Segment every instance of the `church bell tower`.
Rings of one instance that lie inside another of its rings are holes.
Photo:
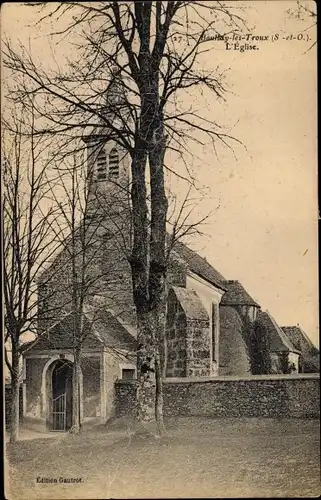
[[[119,134],[125,134],[129,122],[128,117],[128,109],[123,82],[117,70],[113,69],[110,82],[107,88],[105,96],[105,102],[100,111],[100,116],[97,126],[93,128],[89,134],[82,138],[86,145],[88,202],[91,214],[100,214],[105,210],[118,210],[124,203],[128,204],[130,177],[130,157],[125,148],[120,145]]]

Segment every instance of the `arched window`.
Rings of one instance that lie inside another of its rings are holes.
[[[113,148],[110,152],[109,157],[109,178],[118,178],[119,174],[119,157],[117,149]]]
[[[97,180],[105,180],[107,177],[107,163],[106,154],[103,148],[99,153],[97,157],[97,167],[96,165]]]

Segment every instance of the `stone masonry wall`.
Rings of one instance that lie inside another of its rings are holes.
[[[209,331],[209,319],[200,319],[198,320],[191,320],[187,321],[186,344],[186,377],[207,376],[210,374],[211,366],[211,356]]]
[[[168,304],[167,317],[166,340],[167,347],[166,352],[167,356],[166,361],[166,376],[173,377],[182,377],[186,376],[186,329],[187,325],[186,316],[182,308],[176,299],[174,294],[170,294]]]
[[[181,379],[168,379],[164,381],[164,412],[166,416],[203,416],[216,418],[221,417],[259,417],[282,418],[319,418],[320,414],[319,400],[320,396],[320,379],[318,374],[304,374],[300,375],[251,376],[242,378],[228,377]],[[132,381],[118,381],[115,386],[116,396],[116,413],[117,417],[134,414],[134,409],[137,384]]]
[[[169,292],[168,301],[167,323],[166,334],[166,376],[171,377],[177,377],[206,376],[210,374],[211,353],[210,350],[210,340],[209,317],[197,294],[194,290],[190,290],[179,287],[173,287]]]
[[[115,414],[116,418],[127,416],[134,416],[136,411],[136,399],[137,381],[133,380],[126,380],[118,379],[115,383]]]

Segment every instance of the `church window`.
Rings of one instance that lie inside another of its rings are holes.
[[[96,171],[97,173],[97,180],[105,180],[107,177],[107,163],[106,154],[103,148],[99,153],[97,159]]]
[[[117,149],[113,148],[110,152],[109,157],[109,177],[112,178],[118,178],[119,174],[119,157]]]

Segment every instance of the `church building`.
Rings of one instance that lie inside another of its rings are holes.
[[[128,187],[130,180],[130,161],[125,151],[119,146],[112,133],[101,126],[83,138],[86,148],[89,185],[88,209],[76,232],[75,239],[80,241],[82,229],[86,227],[86,273],[88,284],[82,321],[83,338],[80,385],[80,411],[82,421],[99,421],[104,423],[115,414],[114,385],[117,379],[136,378],[136,329],[130,267],[128,261],[128,251],[131,239],[131,217]],[[271,357],[276,374],[281,370],[279,360],[287,355],[298,371],[300,352],[268,313],[262,312],[260,306],[237,280],[228,280],[207,261],[181,242],[176,242],[171,250],[167,272],[168,292],[166,339],[164,346],[164,377],[196,377],[251,376],[251,365],[248,347],[244,334],[244,322],[264,321],[271,340]],[[25,347],[23,355],[23,416],[50,431],[66,431],[72,426],[73,331],[77,319],[72,307],[71,292],[72,274],[70,258],[69,239],[39,278],[38,286],[39,302],[39,338]],[[118,99],[119,89],[109,88],[109,99]],[[83,261],[79,258],[76,263],[80,274],[83,269]]]

